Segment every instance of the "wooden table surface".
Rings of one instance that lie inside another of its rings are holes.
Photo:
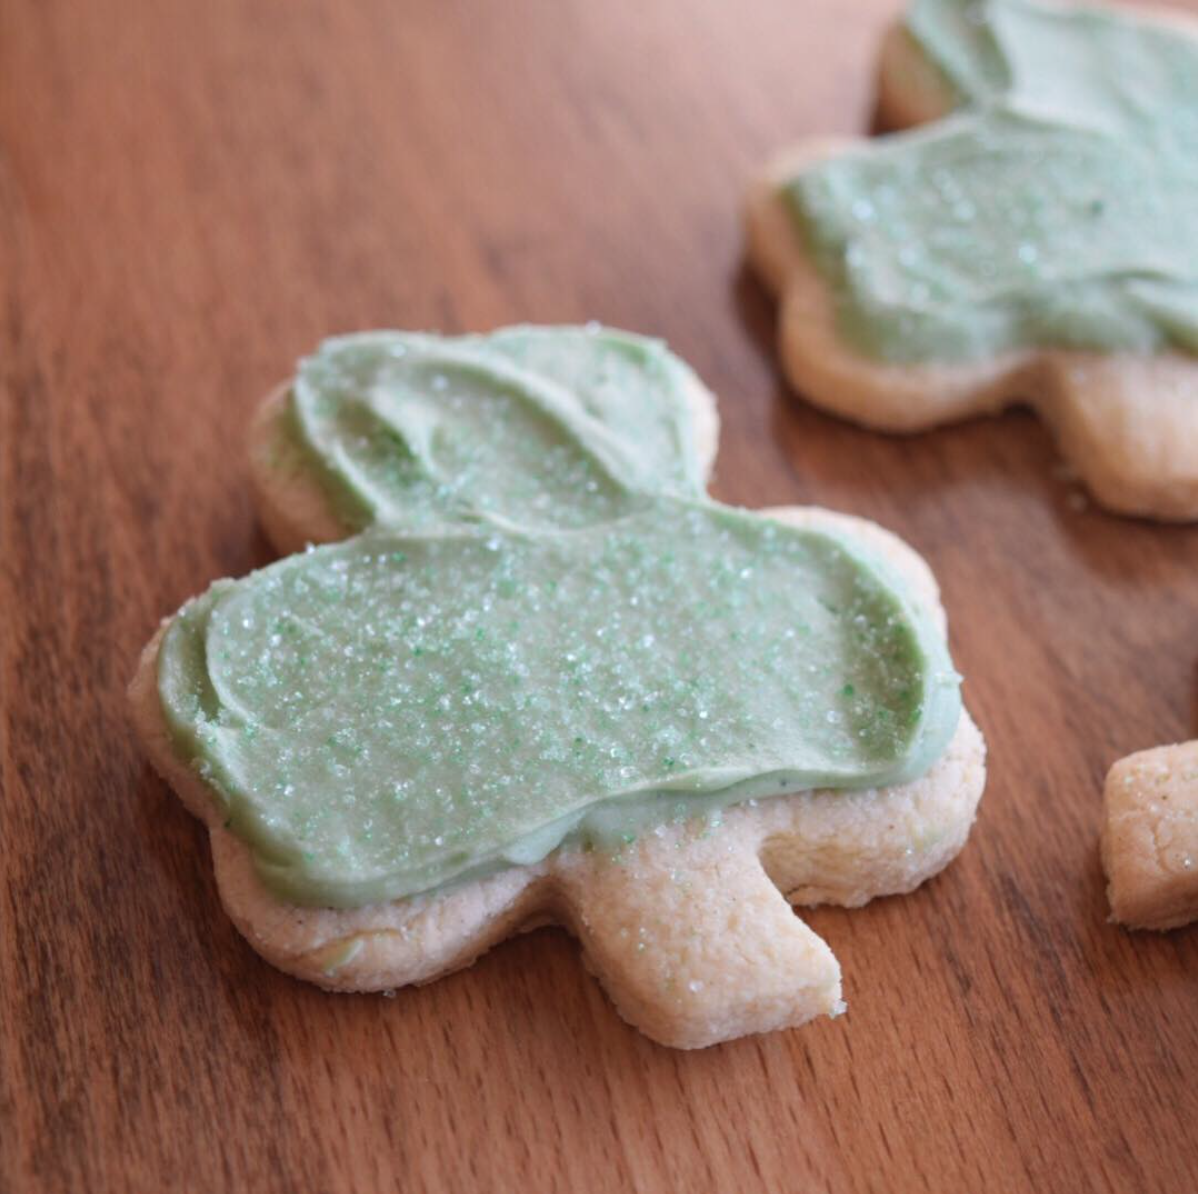
[[[900,441],[817,415],[781,387],[771,352],[773,309],[743,265],[738,205],[745,178],[770,150],[804,134],[868,126],[872,54],[893,0],[503,0],[73,0],[1,0],[0,22],[0,1190],[485,1190],[1186,1191],[1198,1188],[1198,930],[1132,936],[1108,924],[1096,848],[1103,772],[1119,755],[1196,732],[1198,533],[1101,515],[1066,481],[1040,424],[1023,413]],[[330,996],[272,971],[240,939],[218,906],[204,834],[144,763],[128,727],[123,689],[156,621],[218,576],[241,574],[271,557],[252,516],[242,442],[252,404],[326,333],[382,325],[464,331],[511,322],[593,320],[666,337],[719,394],[724,427],[714,492],[734,504],[822,503],[882,521],[926,554],[942,582],[967,699],[990,741],[990,780],[972,840],[958,862],[914,896],[806,915],[844,964],[847,1017],[686,1055],[656,1046],[617,1019],[561,930],[543,930],[501,946],[469,971],[394,998]]]

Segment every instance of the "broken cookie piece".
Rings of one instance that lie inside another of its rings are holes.
[[[1198,741],[1141,751],[1116,762],[1107,776],[1104,792],[1104,822],[1101,849],[1113,919],[1129,927],[1162,930],[1178,927],[1198,918]]]

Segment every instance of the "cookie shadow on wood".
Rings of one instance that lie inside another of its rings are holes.
[[[1079,934],[1078,948],[1084,959],[1087,971],[1109,999],[1133,999],[1147,1007],[1161,989],[1177,984],[1190,985],[1195,966],[1198,962],[1198,923],[1162,932],[1154,930],[1130,930],[1111,920],[1107,893],[1107,881],[1096,844],[1085,878],[1084,931]]]
[[[150,766],[143,766],[137,779],[134,801],[134,826],[145,847],[140,856],[143,915],[159,922],[150,935],[161,960],[161,951],[170,950],[172,974],[188,976],[185,981],[201,990],[210,983],[214,972],[233,979],[238,986],[260,982],[259,968],[271,972],[237,933],[222,909],[211,864],[208,831],[180,805],[167,785]]]

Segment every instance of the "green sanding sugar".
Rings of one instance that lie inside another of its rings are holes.
[[[1149,352],[1165,349],[1198,351],[1198,39],[1116,13],[1043,5],[1030,0],[917,0],[907,19],[907,32],[961,100],[960,110],[938,123],[890,137],[803,170],[783,191],[815,262],[831,287],[841,332],[859,351],[877,359],[908,362],[969,359],[1034,346]]]
[[[441,395],[456,447],[439,446],[438,459],[479,459],[482,439],[500,462],[465,481],[455,473],[452,498],[424,503],[419,467],[395,489],[390,465],[372,472],[368,448],[354,458],[398,513],[346,542],[293,556],[236,582],[221,582],[182,610],[164,637],[158,685],[173,741],[227,805],[231,829],[253,846],[260,874],[282,897],[305,904],[350,906],[426,891],[514,863],[534,861],[567,839],[615,851],[647,826],[742,801],[815,786],[862,787],[895,782],[923,772],[941,752],[958,719],[959,693],[942,637],[883,570],[838,540],[686,494],[688,467],[665,451],[673,431],[661,437],[663,487],[653,492],[636,464],[590,454],[593,437],[612,438],[616,417],[591,427],[584,410],[569,435],[579,461],[561,469],[554,455],[543,479],[554,501],[546,508],[535,501],[536,462],[529,456],[507,477],[508,453],[527,449],[491,423],[519,385],[532,389],[542,376],[495,381],[495,393],[479,398],[477,374]],[[402,427],[427,403],[411,378],[431,376],[418,365],[379,402]],[[677,371],[673,388],[662,388],[660,428],[687,428]],[[361,390],[389,385],[356,357],[362,340],[342,349]],[[572,480],[603,476],[605,488],[571,490]]]

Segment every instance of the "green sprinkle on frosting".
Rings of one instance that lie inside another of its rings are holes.
[[[301,904],[346,907],[426,892],[540,858],[565,841],[616,852],[644,829],[746,800],[815,787],[867,788],[916,777],[941,754],[959,718],[959,688],[942,635],[884,566],[847,541],[718,504],[702,494],[685,390],[694,377],[659,344],[607,331],[521,329],[455,341],[384,333],[329,341],[300,370],[289,413],[327,493],[372,522],[350,540],[287,558],[239,581],[222,581],[181,610],[162,641],[158,692],[175,749],[192,764],[226,808],[231,830],[251,846],[261,878],[281,897]]]
[[[449,338],[392,331],[329,339],[299,367],[291,398],[291,432],[307,451],[345,523],[359,529],[372,525],[426,529],[485,516],[493,521],[570,527],[613,519],[635,508],[643,491],[703,494],[704,482],[692,444],[689,409],[678,397],[687,385],[698,384],[689,368],[653,341],[613,331],[518,327],[483,336]]]
[[[818,269],[833,289],[840,332],[859,352],[880,360],[902,362],[967,360],[1032,346],[1135,352],[1198,350],[1198,38],[1117,13],[1042,5],[1030,0],[915,0],[905,29],[957,98],[958,111],[935,125],[876,140],[861,150],[810,167],[785,186],[785,195]]]

